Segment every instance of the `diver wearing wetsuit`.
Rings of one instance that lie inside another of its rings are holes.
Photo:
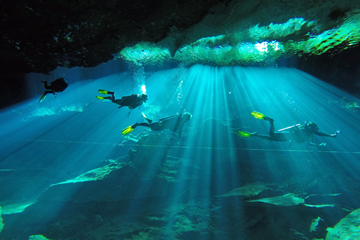
[[[126,106],[130,109],[130,110],[128,114],[128,117],[132,109],[139,107],[139,109],[141,108],[142,104],[148,100],[148,96],[145,94],[133,94],[128,96],[124,96],[120,99],[115,99],[115,93],[111,91],[108,91],[99,89],[98,92],[102,94],[110,94],[111,96],[102,97],[98,96],[95,97],[101,100],[106,100],[104,99],[110,100],[114,103],[120,105],[118,108],[120,108]]]
[[[58,92],[61,92],[65,90],[68,86],[69,85],[65,82],[64,78],[59,78],[49,84],[48,86],[47,81],[41,81],[44,83],[44,87],[46,90],[43,94],[39,100],[39,102],[41,102],[45,99],[46,95],[46,94],[51,93],[55,95],[57,91]]]
[[[254,136],[268,140],[272,141],[276,141],[283,142],[288,141],[291,145],[291,140],[295,140],[298,143],[308,143],[314,146],[326,146],[326,143],[321,143],[319,144],[313,143],[313,135],[328,137],[332,137],[335,138],[341,132],[338,130],[333,134],[328,134],[319,132],[319,128],[317,124],[312,122],[307,122],[307,121],[303,124],[297,124],[287,128],[281,129],[275,134],[274,121],[272,118],[268,117],[261,113],[255,111],[251,113],[255,118],[268,121],[270,124],[270,128],[269,135],[255,133],[248,133],[240,130],[237,134],[243,137],[249,137]]]
[[[190,120],[192,116],[190,113],[186,112],[181,115],[175,115],[160,119],[158,122],[152,122],[152,120],[145,118],[148,122],[149,123],[136,123],[124,129],[122,132],[123,135],[126,135],[133,131],[137,126],[142,126],[147,127],[154,131],[159,131],[163,130],[168,129],[173,132],[177,132],[180,138],[181,138],[182,130],[185,124]]]

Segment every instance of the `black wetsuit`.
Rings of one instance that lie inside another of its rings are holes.
[[[140,126],[148,127],[152,130],[155,131],[159,131],[163,130],[168,129],[173,132],[177,132],[181,138],[182,130],[187,121],[190,120],[191,116],[189,113],[186,113],[181,115],[176,115],[164,118],[159,120],[159,122],[149,123],[137,123],[133,125],[133,128]]]
[[[270,125],[270,128],[269,135],[259,134],[254,134],[254,137],[255,136],[272,141],[284,142],[287,141],[291,142],[293,140],[297,143],[303,143],[307,142],[313,145],[317,145],[313,143],[313,135],[323,136],[328,137],[332,137],[336,136],[336,134],[334,135],[330,134],[326,134],[318,131],[318,129],[317,125],[313,123],[309,124],[294,125],[294,127],[293,128],[289,128],[288,131],[278,132],[275,133],[274,121],[272,118],[266,117],[263,119],[269,121]]]

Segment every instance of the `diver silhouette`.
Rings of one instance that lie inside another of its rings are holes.
[[[143,117],[146,119],[147,123],[136,123],[124,129],[122,132],[123,135],[126,135],[132,132],[136,127],[141,126],[147,127],[151,129],[153,131],[159,131],[163,130],[168,129],[173,132],[178,134],[180,139],[181,137],[183,128],[187,122],[191,119],[192,115],[190,113],[186,112],[184,113],[178,116],[178,114],[166,117],[161,119],[160,118],[158,122],[151,122],[153,121],[147,118],[146,118],[144,114],[143,113]]]
[[[255,132],[251,133],[242,131],[238,131],[237,134],[242,137],[257,137],[268,140],[282,142],[289,141],[289,147],[293,139],[298,143],[308,143],[314,146],[326,146],[326,143],[322,143],[318,144],[313,142],[313,137],[314,135],[326,137],[330,137],[335,138],[341,132],[338,130],[333,134],[328,134],[319,132],[319,128],[317,124],[313,122],[307,122],[307,121],[303,124],[298,124],[278,130],[275,134],[274,121],[272,118],[268,117],[261,113],[255,111],[251,113],[255,118],[268,121],[270,124],[270,128],[269,135],[259,134]]]
[[[95,97],[101,100],[106,100],[104,99],[110,100],[114,103],[120,105],[118,108],[120,108],[126,106],[130,109],[128,116],[130,115],[132,109],[139,107],[139,109],[141,108],[142,104],[148,100],[148,98],[146,94],[133,94],[128,96],[124,96],[120,99],[115,99],[115,92],[104,90],[99,89],[98,92],[102,94],[109,94],[112,96],[100,97],[102,96],[97,96]]]
[[[45,99],[46,95],[46,94],[51,93],[55,95],[55,97],[57,92],[61,92],[65,90],[68,86],[69,85],[65,82],[64,78],[59,78],[49,84],[48,86],[47,81],[42,81],[44,84],[45,91],[39,100],[39,102],[41,102]]]

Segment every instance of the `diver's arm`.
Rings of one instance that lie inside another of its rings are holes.
[[[333,138],[337,137],[337,136],[340,132],[340,130],[337,130],[335,134],[328,134],[316,131],[317,132],[314,132],[315,135],[320,136],[329,137],[333,137]]]
[[[311,142],[309,142],[310,145],[314,146],[323,147],[321,146],[326,146],[326,143],[322,143],[318,144]]]
[[[313,135],[311,135],[309,143],[310,145],[320,147],[326,146],[326,143],[322,143],[318,144],[313,142]]]
[[[336,138],[337,136],[340,132],[340,130],[338,130],[334,133],[336,134],[326,134],[321,132],[317,132],[317,131],[312,134],[314,134],[318,136],[320,136],[331,137]],[[311,135],[311,139],[310,143],[309,141],[310,145],[317,146],[326,146],[326,143],[321,143],[319,144],[313,143],[313,135]]]

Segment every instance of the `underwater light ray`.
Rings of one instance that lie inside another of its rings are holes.
[[[284,110],[284,105],[280,99],[275,96],[277,96],[277,92],[276,88],[282,88],[282,84],[275,69],[267,69],[259,72],[256,68],[250,68],[246,69],[240,68],[238,70],[242,71],[241,82],[240,95],[247,94],[247,105],[242,107],[242,110],[245,111],[240,119],[241,125],[247,127],[244,131],[252,132],[256,132],[264,134],[268,134],[270,125],[269,122],[253,118],[250,114],[253,111],[259,111],[275,119],[275,126],[279,126],[281,119],[274,118],[282,113],[277,110]],[[255,139],[251,141],[246,140],[244,144],[249,150],[245,156],[240,152],[238,152],[238,156],[244,158],[245,164],[250,170],[243,173],[247,177],[243,178],[244,183],[252,182],[262,182],[266,179],[277,179],[278,171],[277,169],[286,168],[284,164],[279,161],[270,161],[270,159],[276,158],[277,153],[272,151],[264,151],[254,152],[249,149],[257,149],[261,148],[268,149],[275,149],[287,147],[274,142],[262,141],[259,139]],[[267,166],[268,171],[265,173],[258,170],[263,168],[263,166]],[[260,162],[262,163],[260,168],[258,166]],[[273,79],[276,79],[275,84]]]
[[[3,119],[10,128],[4,133],[9,141],[11,148],[7,149],[3,144],[1,154],[7,158],[2,158],[1,164],[2,168],[21,169],[45,169],[49,171],[55,171],[49,183],[66,180],[66,177],[74,177],[88,170],[98,167],[112,152],[112,146],[99,144],[95,147],[85,142],[106,142],[119,143],[122,129],[118,122],[133,122],[134,114],[128,118],[126,117],[128,110],[120,110],[110,102],[104,102],[96,101],[95,97],[98,89],[115,84],[107,84],[106,80],[112,82],[117,75],[97,81],[88,81],[72,85],[64,92],[55,99],[48,98],[46,102],[38,103],[38,97],[8,109],[6,113],[2,112],[0,119]],[[59,109],[73,101],[86,106],[83,111],[73,112],[58,110],[53,115],[32,116],[24,121],[23,116],[28,114],[31,109],[55,107]],[[17,188],[18,195],[26,196],[30,199],[36,198],[39,193],[38,189],[30,187],[27,189]],[[121,89],[125,92],[132,92],[133,84],[123,84]],[[11,110],[15,116],[10,122],[7,116]],[[77,191],[67,193],[70,198]],[[111,86],[111,90],[116,88]]]
[[[342,154],[353,154],[357,155],[360,154],[360,151],[338,151],[328,150],[294,149],[285,149],[271,148],[273,149],[267,148],[250,148],[228,147],[224,147],[202,146],[194,146],[196,147],[181,145],[183,146],[174,146],[171,148],[178,149],[194,149],[209,150],[214,149],[224,151],[234,150],[239,151],[247,151],[270,152],[282,152],[287,153],[285,152],[304,153],[321,153]],[[119,142],[88,142],[66,141],[43,140],[33,139],[14,139],[10,141],[17,142],[22,142],[20,141],[28,142],[44,142],[65,143],[78,144],[101,145],[115,145]],[[146,144],[142,146],[156,148],[165,148],[168,146],[164,144]],[[123,143],[121,145],[128,146],[132,146],[135,144],[129,144]]]
[[[172,144],[170,154],[176,152],[174,156],[179,157],[178,180],[172,189],[165,188],[159,189],[156,183],[156,173],[161,168],[160,161],[166,153],[167,143],[160,141],[150,141],[138,149],[139,154],[133,161],[143,171],[126,182],[126,178],[119,177],[119,181],[125,184],[132,180],[141,182],[131,190],[117,189],[110,194],[132,194],[135,199],[128,202],[125,213],[129,218],[138,220],[141,214],[145,215],[148,197],[153,189],[168,193],[166,199],[175,203],[186,203],[206,198],[210,200],[204,214],[212,215],[214,207],[227,208],[229,202],[238,207],[226,211],[236,212],[230,221],[242,223],[249,212],[245,212],[242,199],[238,196],[228,200],[220,200],[214,196],[242,186],[246,183],[256,181],[281,183],[293,176],[309,174],[316,179],[326,174],[346,173],[350,178],[357,179],[355,174],[359,168],[356,163],[360,153],[353,140],[357,139],[359,131],[357,127],[358,115],[340,104],[332,102],[344,93],[335,88],[327,91],[320,80],[302,77],[302,73],[291,69],[271,69],[221,68],[196,66],[185,73],[186,77],[182,88],[183,96],[180,104],[173,95],[177,92],[177,83],[170,88],[163,86],[157,86],[155,79],[159,79],[159,83],[165,82],[167,77],[162,77],[160,73],[151,75],[147,80],[147,89],[156,104],[162,104],[161,111],[154,113],[154,120],[167,114],[181,111],[179,106],[183,104],[185,110],[193,114],[193,118],[186,125],[181,141]],[[108,158],[113,148],[109,148],[108,143],[121,143],[121,129],[138,121],[143,121],[138,109],[133,110],[129,117],[126,117],[128,109],[119,109],[110,102],[97,102],[89,105],[83,112],[63,112],[49,116],[35,118],[23,123],[25,127],[31,127],[31,123],[39,122],[35,129],[45,128],[44,135],[32,134],[30,129],[26,139],[23,134],[18,142],[25,141],[31,142],[31,148],[39,150],[38,142],[50,151],[44,151],[44,158],[50,155],[52,150],[59,162],[40,164],[67,171],[73,176],[100,165],[104,159]],[[332,132],[336,124],[343,132],[335,139],[315,139],[329,143],[325,148],[314,148],[304,145],[268,142],[261,140],[241,139],[230,130],[234,127],[264,133],[269,132],[269,125],[266,121],[253,118],[250,113],[255,109],[275,119],[276,129],[308,120],[314,121],[326,132]],[[325,181],[331,188],[322,184],[318,187],[333,191],[344,189],[343,182],[338,182]],[[66,193],[68,199],[83,189],[79,188]],[[134,147],[135,143],[125,143],[124,148]],[[304,89],[309,88],[312,94],[308,95]],[[68,152],[61,153],[63,149],[63,142]],[[169,71],[164,76],[172,76],[173,71]],[[316,92],[327,95],[318,98]],[[215,217],[214,221],[221,226],[221,222]],[[14,124],[14,131],[6,134],[18,132]],[[30,162],[34,163],[38,158],[34,157]],[[165,226],[171,232],[171,224]],[[324,106],[324,100],[331,101]],[[297,213],[291,215],[297,220]],[[151,154],[143,148],[151,149]],[[226,213],[222,210],[216,210],[222,214]],[[125,150],[121,155],[127,155]],[[143,140],[147,137],[142,134]],[[160,96],[165,91],[165,96]],[[166,102],[161,99],[171,100]],[[76,130],[72,129],[72,123]]]
[[[255,92],[251,91],[252,95],[251,100],[255,105],[258,99],[262,103],[257,105],[262,107],[260,111],[269,112],[276,120],[275,126],[285,126],[308,120],[310,116],[319,114],[317,112],[308,108],[305,103],[312,99],[308,95],[306,100],[302,100],[306,98],[299,97],[304,95],[303,91],[298,91],[286,82],[281,79],[278,79],[276,72],[272,73],[265,69],[266,75],[265,79],[269,79],[268,82],[258,81],[260,74],[250,70],[247,74],[248,78],[252,79],[249,90],[256,90]],[[296,72],[286,69],[285,72],[285,77],[290,77],[294,83],[301,82],[301,77],[297,76]],[[256,145],[265,146],[273,146],[276,148],[280,146],[279,144],[272,144],[265,142],[257,141]],[[260,122],[261,121],[255,122],[252,120],[256,126],[260,124],[264,126],[264,133],[268,132],[268,124]],[[315,110],[321,104],[321,100],[315,98],[314,107]],[[307,87],[311,88],[321,93],[322,89],[315,89],[316,85],[308,83]],[[295,164],[292,169],[296,174],[297,169],[301,169],[301,165]],[[276,85],[270,85],[273,81],[274,77],[277,78]],[[334,142],[338,139],[326,139],[327,142]],[[288,113],[281,111],[285,108],[279,106],[286,106]],[[257,92],[265,93],[261,95],[260,100]],[[356,154],[359,151],[344,151],[347,152],[351,152]],[[282,92],[286,92],[286,95],[277,94]],[[278,100],[279,102],[274,101],[274,95]],[[283,148],[287,148],[287,144],[283,144]],[[292,150],[282,150],[287,152],[294,151]],[[343,151],[339,151],[335,148],[338,151],[332,151],[339,153]],[[315,171],[316,167],[312,167],[313,171]],[[277,108],[271,108],[271,106],[276,106]],[[295,118],[292,121],[289,117]],[[248,149],[252,149],[251,144]],[[307,112],[303,111],[307,109],[309,110]],[[316,152],[320,150],[312,150]],[[268,91],[263,91],[264,88]],[[249,91],[246,92],[249,96]],[[328,112],[332,115],[331,111]],[[330,131],[332,130],[325,127]],[[322,151],[328,151],[327,149]]]
[[[153,73],[147,77],[147,82],[146,87],[149,100],[147,101],[148,107],[144,108],[146,116],[151,119],[164,117],[168,115],[172,115],[180,112],[182,107],[179,102],[177,93],[178,89],[179,80],[176,76],[177,69],[173,70],[166,70],[160,71]]]
[[[189,112],[193,114],[193,118],[191,120],[191,126],[196,129],[196,134],[191,135],[189,140],[187,142],[188,145],[193,146],[199,145],[212,146],[212,142],[215,138],[214,133],[214,128],[212,120],[210,116],[214,115],[213,103],[217,98],[214,87],[214,76],[202,66],[199,66],[194,68],[190,69],[183,89],[184,95],[184,99],[187,104],[185,107]],[[190,149],[189,149],[183,153],[189,159],[197,159],[198,168],[194,169],[192,174],[195,176],[201,176],[203,177],[194,179],[190,184],[188,188],[196,190],[194,192],[190,192],[188,197],[195,200],[197,196],[204,195],[210,197],[210,182],[212,169],[211,158],[212,157],[211,153],[206,153],[202,151],[196,152],[195,153]]]
[[[351,139],[357,139],[359,136],[359,129],[355,123],[358,122],[358,117],[352,112],[347,109],[343,105],[339,100],[340,96],[345,97],[350,97],[349,95],[341,90],[336,88],[313,77],[307,76],[303,73],[300,74],[305,76],[304,81],[305,79],[304,85],[310,86],[310,93],[314,98],[313,105],[305,115],[312,115],[316,116],[313,121],[319,124],[320,130],[321,131],[333,133],[337,129],[342,129],[340,130],[347,135],[340,134],[336,139],[320,139],[320,137],[313,137],[317,141],[323,141],[327,142],[327,147],[331,148],[334,151],[352,151],[359,148]],[[353,165],[358,161],[352,156],[333,155],[342,166],[341,168],[336,168],[339,173],[353,169],[358,169],[359,166]],[[351,171],[345,175],[347,175],[353,178],[357,176],[355,172]],[[307,98],[300,102],[306,104],[308,96],[305,97]],[[329,167],[335,167],[332,163]],[[319,165],[319,169],[323,167]],[[340,184],[338,187],[341,188]]]
[[[211,87],[210,91],[213,93],[211,113],[213,117],[210,127],[209,131],[204,132],[204,137],[208,137],[211,141],[209,143],[212,149],[209,153],[208,162],[207,160],[208,172],[207,179],[204,180],[208,183],[208,187],[206,195],[210,198],[215,195],[219,194],[219,185],[223,183],[223,177],[220,177],[224,171],[219,169],[219,161],[221,161],[220,153],[213,148],[215,147],[224,145],[222,144],[225,134],[219,126],[219,124],[223,119],[227,118],[226,113],[227,106],[224,101],[225,100],[223,94],[224,89],[221,87],[221,83],[223,80],[223,75],[221,69],[217,67],[210,67],[207,71],[212,73],[211,82],[210,80]]]
[[[282,119],[276,120],[276,126],[287,126],[285,125],[290,123],[289,122],[295,122],[293,123],[299,122],[300,117],[296,115],[299,113],[297,109],[291,106],[295,106],[293,99],[292,101],[288,101],[288,97],[286,97],[282,100],[287,107],[286,108],[292,111],[289,111],[290,116],[297,116],[295,117],[297,118],[293,121],[285,118],[289,117],[288,115],[282,114],[283,115]],[[267,132],[268,130],[268,125],[266,124],[264,124],[264,131]],[[266,77],[267,78],[272,75],[267,74]],[[282,86],[283,87],[289,88],[290,85],[286,87],[286,85]],[[266,101],[267,105],[269,105],[270,101]],[[271,109],[271,112],[274,112],[272,111],[277,109]],[[253,102],[257,102],[254,100],[257,98],[254,98]],[[275,105],[279,105],[279,103],[275,103]],[[271,95],[270,95],[269,99],[273,96]],[[265,143],[261,143],[260,141],[260,144],[267,144]],[[253,84],[251,85],[255,85],[254,88],[257,85]],[[271,102],[271,105],[273,105],[273,102]],[[270,115],[272,116],[276,115],[274,114]],[[275,92],[280,92],[278,91],[272,91]],[[273,80],[269,81],[272,82],[273,82]],[[273,88],[269,88],[267,89],[271,89]],[[256,79],[252,79],[255,80],[256,82]],[[285,82],[281,83],[284,84],[284,83]],[[259,91],[258,88],[257,91]],[[267,85],[266,88],[268,87]]]
[[[216,142],[212,149],[216,149],[220,147],[227,147],[228,151],[220,153],[216,150],[213,155],[213,165],[215,177],[211,177],[214,181],[213,185],[216,187],[212,196],[220,194],[223,190],[224,187],[232,187],[240,185],[242,174],[239,174],[238,170],[240,166],[239,155],[237,154],[234,137],[236,137],[232,129],[233,127],[230,119],[238,114],[239,110],[235,108],[231,101],[237,101],[235,96],[233,96],[232,88],[230,82],[236,81],[236,79],[228,79],[230,68],[215,68],[215,92],[219,99],[219,101],[215,104],[216,108],[214,112],[217,116],[218,120],[222,120],[214,128]],[[227,164],[224,166],[224,161]],[[229,175],[230,177],[231,181],[229,181]]]
[[[184,100],[191,103],[191,108],[185,107],[191,112],[202,114],[194,114],[190,124],[197,129],[197,134],[189,139],[186,146],[181,146],[184,148],[196,148],[200,151],[194,151],[191,149],[186,150],[183,154],[186,159],[198,159],[196,162],[199,167],[194,170],[199,171],[193,173],[194,176],[202,176],[201,179],[194,179],[189,189],[196,189],[196,191],[190,194],[187,198],[194,199],[198,195],[204,195],[210,198],[217,194],[222,193],[221,184],[229,184],[234,187],[237,177],[235,174],[231,176],[232,181],[224,181],[226,172],[223,170],[228,168],[232,170],[236,168],[226,167],[224,169],[224,164],[228,164],[228,160],[226,156],[229,156],[235,150],[228,146],[223,151],[219,152],[219,150],[223,145],[222,140],[229,137],[230,131],[223,131],[216,122],[227,118],[229,114],[228,112],[227,103],[222,80],[217,81],[223,75],[223,71],[215,68],[210,69],[200,67],[203,77],[197,73],[196,69],[188,75],[187,80],[184,85],[190,88],[184,89]],[[199,89],[195,97],[191,94],[193,89]],[[180,169],[180,174],[185,177],[188,173]],[[206,104],[209,100],[213,104]],[[206,74],[207,69],[211,74]],[[185,186],[180,189],[187,189]],[[187,99],[190,95],[191,100]]]
[[[225,104],[226,117],[224,122],[224,126],[221,130],[223,133],[226,126],[228,128],[227,132],[222,134],[222,138],[226,138],[226,142],[229,148],[229,150],[217,164],[216,170],[223,169],[224,167],[223,161],[227,161],[227,170],[222,171],[222,175],[219,180],[222,184],[227,178],[227,184],[224,184],[229,190],[234,189],[241,185],[244,180],[244,175],[239,173],[242,163],[242,159],[248,158],[248,152],[240,152],[238,146],[236,146],[236,138],[238,137],[235,129],[236,125],[240,124],[243,109],[249,107],[250,103],[249,95],[240,91],[244,85],[238,74],[242,75],[241,71],[234,71],[234,68],[222,68],[222,81],[220,82]],[[232,120],[239,119],[240,121],[236,123]],[[224,191],[224,189],[219,189],[218,192]],[[231,176],[230,181],[228,176]]]
[[[179,178],[180,183],[173,193],[173,202],[178,202],[191,201],[204,194],[209,196],[210,185],[208,184],[210,177],[211,169],[211,165],[207,159],[204,163],[205,158],[211,160],[211,154],[201,151],[194,151],[188,148],[192,143],[197,142],[198,144],[210,142],[207,134],[211,134],[212,130],[211,124],[206,126],[207,133],[198,128],[206,121],[208,114],[212,115],[213,110],[211,105],[205,100],[210,100],[208,94],[213,92],[213,83],[212,76],[205,74],[204,79],[206,80],[199,84],[199,76],[197,71],[190,71],[186,76],[182,90],[184,94],[181,100],[185,103],[184,108],[188,112],[192,113],[193,117],[186,126],[192,129],[192,134],[186,137],[186,145],[175,146],[172,148],[182,148],[180,155],[183,160],[181,166],[179,166]],[[190,165],[199,166],[194,168],[189,168]],[[189,176],[193,176],[190,182],[189,180]],[[186,92],[189,88],[190,93]],[[196,138],[192,137],[195,133]],[[190,163],[188,159],[192,159]],[[203,177],[199,178],[199,176],[205,176]],[[197,91],[191,91],[195,89]],[[190,88],[186,87],[191,86]]]
[[[242,178],[244,177],[238,167],[241,162],[234,158],[236,149],[231,149],[232,137],[231,129],[228,129],[223,125],[226,120],[230,118],[229,105],[227,97],[227,93],[224,82],[224,78],[226,70],[222,68],[212,67],[205,67],[200,71],[205,72],[209,72],[205,78],[196,79],[201,85],[197,88],[205,92],[205,95],[209,95],[209,90],[212,94],[210,100],[212,102],[209,107],[209,111],[206,107],[200,110],[211,113],[207,122],[199,123],[202,127],[200,132],[201,136],[197,136],[198,141],[209,150],[202,149],[202,159],[199,165],[201,170],[198,175],[204,175],[194,184],[193,188],[197,188],[202,194],[210,199],[208,213],[210,216],[213,212],[213,206],[221,209],[216,213],[220,216],[225,213],[226,205],[214,198],[216,195],[223,194],[225,189],[230,189],[235,186],[239,186]],[[244,218],[242,204],[240,199],[233,199],[239,211],[234,221],[240,220]],[[213,223],[220,227],[225,224],[215,218]],[[211,83],[211,87],[203,86]],[[225,150],[219,151],[220,147]]]

